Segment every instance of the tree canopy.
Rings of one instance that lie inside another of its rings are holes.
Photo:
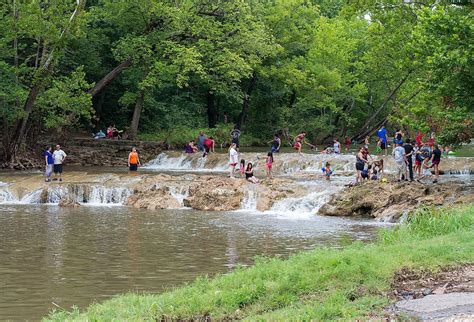
[[[25,1],[11,0],[0,3],[0,113],[2,120],[2,159],[11,159],[40,133],[50,130],[62,134],[73,131],[91,131],[113,123],[126,129],[130,138],[137,138],[140,134],[161,132],[176,128],[213,128],[226,120],[258,140],[265,141],[278,129],[291,133],[305,129],[315,143],[336,136],[361,140],[384,123],[408,131],[435,132],[442,143],[457,144],[471,139],[474,97],[474,16],[472,7],[461,2],[431,1],[419,2],[383,0],[379,1],[305,0],[172,0],[69,0]]]

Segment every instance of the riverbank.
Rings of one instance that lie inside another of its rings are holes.
[[[386,307],[396,299],[392,297],[391,284],[396,274],[405,268],[435,271],[446,265],[454,265],[474,262],[474,232],[474,208],[472,204],[462,208],[430,210],[418,210],[407,223],[397,228],[382,231],[377,241],[371,244],[354,243],[339,250],[320,248],[292,256],[289,260],[271,259],[262,259],[249,269],[239,268],[230,274],[217,276],[212,279],[203,277],[188,285],[159,295],[130,294],[117,297],[103,303],[92,305],[82,312],[75,308],[72,312],[55,310],[46,320],[60,321],[65,320],[113,320],[203,319],[208,317],[212,319],[286,320],[290,319],[317,320],[352,319],[384,316]]]

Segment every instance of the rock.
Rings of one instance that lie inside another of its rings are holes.
[[[405,182],[400,183],[392,182],[385,183],[379,182],[364,182],[364,183],[346,188],[332,197],[327,203],[320,208],[319,214],[327,216],[346,216],[373,217],[380,221],[389,222],[397,222],[404,213],[409,213],[415,209],[420,205],[442,205],[448,202],[454,203],[463,193],[460,183],[452,182],[440,183],[428,186],[421,183],[413,182],[409,183]],[[469,201],[471,194],[467,193],[464,198]]]
[[[82,206],[80,204],[80,203],[74,200],[67,198],[60,200],[58,205],[60,206],[58,207],[63,207],[74,208]]]

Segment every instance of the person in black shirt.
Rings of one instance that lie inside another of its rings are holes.
[[[408,139],[406,139],[406,142],[403,147],[404,147],[407,160],[407,165],[409,172],[410,181],[412,181],[414,180],[413,175],[413,161],[412,157],[414,148],[413,147],[411,143],[411,141],[408,137]]]
[[[434,183],[438,182],[439,174],[439,166],[441,158],[442,153],[438,145],[435,145],[434,149],[432,152],[431,163],[432,161],[432,167],[434,168],[435,174],[435,180],[432,182]]]

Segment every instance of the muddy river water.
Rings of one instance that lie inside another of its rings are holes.
[[[189,210],[171,210],[151,211],[122,207],[100,207],[62,208],[57,206],[27,205],[0,205],[0,290],[0,320],[37,320],[57,304],[65,309],[73,305],[84,307],[94,301],[102,301],[115,295],[131,291],[144,292],[158,292],[167,287],[180,285],[202,275],[228,272],[237,265],[250,265],[254,256],[287,256],[295,251],[313,248],[318,245],[339,246],[343,241],[357,239],[368,240],[380,225],[373,222],[311,216],[294,219],[290,217],[241,212],[220,213],[216,212],[208,213]]]

